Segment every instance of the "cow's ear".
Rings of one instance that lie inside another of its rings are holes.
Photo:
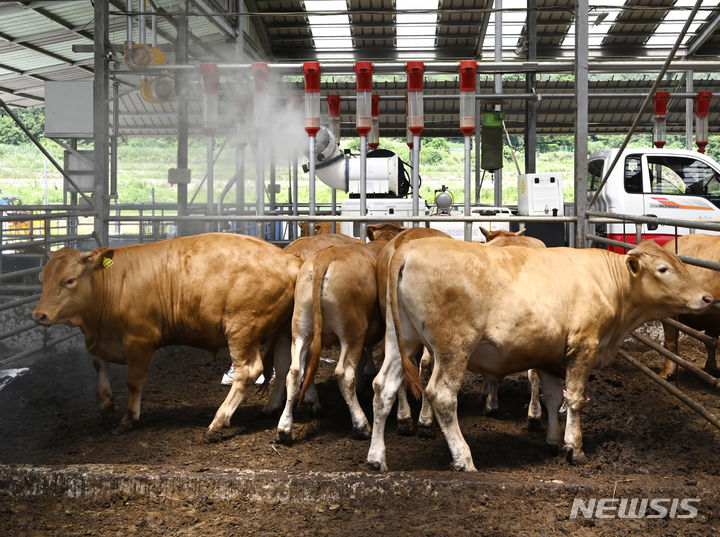
[[[111,259],[114,255],[114,249],[106,248],[97,248],[92,251],[84,253],[81,257],[81,261],[87,264],[94,269],[99,269],[105,267],[104,259]]]
[[[480,230],[487,240],[489,239],[489,233],[490,233],[487,229],[482,226],[480,226]]]
[[[527,230],[527,228],[524,228],[516,232],[515,233],[516,236],[521,236],[525,234]]]
[[[637,275],[640,271],[640,257],[643,253],[635,249],[628,251],[626,262],[628,269],[632,275]]]
[[[367,235],[369,240],[371,241],[375,239],[375,233],[378,227],[377,223],[376,225],[368,225],[367,228]]]

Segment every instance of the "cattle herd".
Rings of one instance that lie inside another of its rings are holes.
[[[340,344],[335,376],[350,413],[354,434],[371,442],[366,460],[372,469],[387,470],[384,433],[386,421],[396,399],[399,431],[413,429],[407,390],[423,400],[417,426],[419,433],[429,432],[435,419],[448,444],[455,470],[476,470],[457,420],[457,397],[465,369],[483,374],[486,381],[486,410],[497,408],[496,386],[506,375],[529,370],[531,389],[528,423],[540,422],[540,388],[547,413],[547,442],[565,452],[573,463],[583,463],[581,415],[589,372],[610,362],[629,333],[643,323],[675,315],[716,337],[720,329],[718,313],[708,309],[720,292],[717,274],[706,269],[687,268],[672,251],[718,261],[719,237],[691,234],[662,248],[648,240],[624,255],[598,249],[545,248],[539,240],[508,232],[485,232],[486,243],[461,242],[430,228],[404,229],[393,223],[368,226],[369,243],[339,234],[319,234],[299,239],[283,249],[251,236],[215,233],[170,239],[162,242],[81,252],[70,247],[51,252],[42,273],[43,291],[32,318],[41,325],[64,324],[81,328],[97,374],[97,391],[101,414],[111,420],[113,406],[108,363],[127,364],[128,405],[117,429],[130,430],[139,420],[142,390],[153,352],[166,344],[188,345],[215,351],[228,346],[234,367],[233,383],[204,436],[215,442],[259,375],[274,379],[264,412],[279,412],[278,441],[292,441],[293,410],[302,399],[320,408],[313,381],[323,345]],[[373,417],[369,421],[356,396],[356,378],[366,367],[372,346],[383,343],[384,359],[374,381]],[[676,342],[677,333],[666,327],[666,346]],[[567,408],[564,434],[558,420],[562,404]],[[673,374],[668,364],[662,374]]]

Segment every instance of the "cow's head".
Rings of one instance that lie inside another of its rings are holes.
[[[714,301],[712,295],[698,283],[678,257],[657,245],[653,240],[646,240],[626,254],[626,266],[630,274],[633,288],[649,310],[658,310],[657,314],[663,317],[670,315],[684,313],[699,313],[707,309]]]
[[[369,240],[374,241],[383,240],[387,241],[390,240],[405,229],[401,224],[392,222],[384,222],[384,223],[369,225],[367,227],[367,233]]]
[[[65,248],[49,254],[49,260],[41,274],[41,279],[43,284],[42,295],[32,315],[35,322],[42,325],[65,324],[76,327],[80,322],[80,315],[91,305],[93,300],[91,286],[92,273],[97,270],[104,270],[109,269],[115,251],[107,248],[99,248],[89,252],[82,252],[73,248]]]

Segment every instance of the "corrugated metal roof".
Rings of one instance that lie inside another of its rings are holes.
[[[73,46],[90,46],[94,32],[92,3],[86,0],[0,3],[0,98],[14,106],[41,106],[45,80],[72,80],[92,76],[92,51],[75,52]],[[663,22],[670,14],[676,17],[688,13],[689,0],[591,0],[591,56],[619,59],[666,55],[668,46],[646,46],[655,32],[662,32]],[[285,0],[245,0],[243,26],[245,33],[247,60],[281,62],[315,59],[317,52],[304,2]],[[417,51],[423,58],[431,54],[440,59],[492,59],[493,0],[441,0],[436,13],[437,29],[431,51]],[[224,15],[234,10],[234,0],[189,0],[189,60],[196,64],[202,61],[238,62],[235,46],[227,32],[234,33],[236,19]],[[355,59],[394,59],[398,58],[395,2],[380,0],[346,0]],[[122,83],[120,130],[123,134],[174,134],[175,103],[147,103],[131,88],[140,84],[142,76],[125,73],[117,77]],[[541,60],[572,57],[575,0],[537,0],[537,33],[538,55]],[[538,103],[538,133],[567,132],[572,128],[572,83],[538,74],[537,92],[567,92],[567,99],[544,99]],[[707,0],[684,44],[692,49],[695,57],[716,59],[720,52],[720,8],[718,0]],[[590,129],[602,132],[625,131],[639,105],[638,99],[590,99]],[[177,0],[156,0],[162,14],[157,18],[157,41],[169,64],[173,64],[178,10]],[[425,100],[427,134],[454,135],[457,110],[456,100]],[[502,51],[507,60],[523,59],[514,52],[527,32],[524,15],[517,19],[517,7],[525,7],[525,0],[504,0],[503,5],[508,12],[502,31],[511,38]],[[404,101],[381,101],[384,134],[404,136]],[[121,48],[126,38],[125,0],[110,0],[110,43]],[[590,91],[640,92],[649,90],[652,74],[642,80],[594,80]],[[192,73],[187,97],[190,101],[191,130],[200,130],[202,92],[197,72]],[[510,131],[519,133],[524,123],[524,101],[510,98],[504,110]],[[385,96],[405,94],[405,78],[401,76],[374,85]],[[455,94],[457,81],[427,81],[426,95]],[[355,95],[354,81],[335,83],[328,77],[322,92],[336,91],[345,95]],[[684,129],[684,107],[674,106],[668,118],[669,131]],[[238,90],[234,76],[223,75],[221,92],[231,102]],[[346,134],[353,133],[351,102],[342,104]],[[505,92],[526,92],[521,77],[503,84]],[[719,92],[717,80],[696,81],[696,88]],[[711,126],[720,125],[716,100],[711,107]],[[494,91],[490,78],[481,83],[484,92]],[[202,13],[200,5],[210,7],[211,16]],[[117,54],[118,65],[125,67],[121,56]],[[230,126],[232,115],[223,116]],[[675,89],[677,80],[667,86]]]

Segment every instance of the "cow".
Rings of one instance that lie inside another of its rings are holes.
[[[42,325],[64,324],[79,327],[84,336],[87,350],[93,355],[98,378],[97,390],[101,411],[108,420],[113,411],[108,362],[127,364],[128,407],[116,431],[132,429],[140,417],[141,393],[153,352],[163,346],[174,344],[187,345],[215,351],[228,346],[234,366],[234,383],[205,434],[206,441],[216,441],[245,395],[245,391],[263,372],[261,347],[291,315],[295,283],[301,264],[298,257],[257,238],[223,233],[212,233],[117,248],[97,248],[89,253],[67,247],[49,254],[49,261],[42,271],[43,291],[33,314],[34,321]]]
[[[306,237],[310,236],[310,226],[313,225],[314,235],[333,234],[332,222],[313,222],[304,221],[299,223],[301,233],[301,237]]]
[[[720,235],[690,234],[677,238],[677,254],[716,262],[720,262]],[[681,315],[679,321],[695,329],[704,332],[710,337],[717,338],[720,334],[720,311],[712,307],[701,315]],[[713,270],[687,264],[688,271],[700,282],[705,285],[713,296],[720,296],[720,272]],[[668,323],[663,322],[664,338],[665,347],[672,352],[677,353],[678,345],[678,329]],[[718,375],[715,357],[715,346],[709,342],[705,344],[708,356],[704,369],[713,375]],[[666,359],[660,375],[666,379],[670,377],[675,373],[677,367],[674,361]],[[676,242],[672,240],[663,246],[670,252],[675,252]]]
[[[291,362],[291,327],[289,321],[283,329],[279,331],[273,344],[273,359],[276,380],[272,387],[268,400],[263,408],[263,413],[267,415],[280,411],[283,407],[285,388],[285,381]],[[286,252],[297,255],[303,263],[315,253],[330,246],[349,245],[360,245],[365,244],[359,239],[342,234],[321,234],[309,237],[301,237],[291,243],[285,248]],[[320,409],[320,404],[318,400],[316,391],[313,384],[306,393],[305,401],[311,405],[313,412],[317,413]]]
[[[404,228],[393,222],[368,226],[368,236],[372,239],[368,244],[334,246],[319,251],[304,262],[298,275],[292,321],[292,361],[286,380],[286,405],[278,423],[277,439],[288,444],[292,439],[293,408],[298,398],[302,398],[317,369],[324,336],[336,336],[340,344],[340,353],[335,372],[336,379],[350,412],[355,435],[360,438],[369,438],[370,426],[357,398],[355,383],[356,372],[364,349],[377,343],[384,334],[384,322],[379,310],[375,271],[377,256],[388,241]],[[309,350],[310,354],[303,384],[300,389],[300,380]]]
[[[407,241],[434,236],[439,237],[449,237],[449,235],[431,228],[414,228],[405,231],[390,241],[382,251],[378,259],[377,272],[378,289],[381,289],[380,298],[381,310],[384,315],[386,299],[385,293],[387,282],[387,269],[389,261],[392,255],[399,246]],[[524,236],[525,228],[517,232],[513,232],[501,229],[490,231],[481,226],[479,227],[486,239],[485,245],[499,247],[511,245],[531,247],[545,247],[544,243],[536,238]],[[528,409],[528,429],[535,430],[539,428],[541,416],[539,376],[532,369],[528,373],[531,389],[531,399]],[[399,434],[407,435],[412,433],[412,415],[405,390],[399,390],[398,395],[397,420],[397,427]],[[432,410],[423,396],[422,404],[418,420],[418,435],[422,437],[430,437],[434,435],[432,428],[433,419]],[[484,388],[485,394],[485,413],[488,414],[498,409],[497,384],[486,380]],[[424,349],[419,371],[427,373],[432,363],[431,354]]]
[[[486,245],[495,247],[514,246],[521,246],[533,248],[544,248],[547,246],[540,240],[533,237],[525,236],[526,228],[513,232],[500,229],[498,230],[490,231],[481,226],[479,227],[486,239]],[[536,371],[531,369],[527,372],[530,385],[531,397],[528,408],[527,424],[529,430],[539,430],[541,425],[542,410],[540,400],[540,380]],[[499,408],[497,392],[499,384],[490,382],[486,379],[485,391],[486,395],[484,413],[490,414]]]
[[[586,401],[585,388],[591,370],[610,364],[627,334],[642,323],[674,314],[704,312],[714,300],[711,294],[693,278],[680,260],[653,242],[645,241],[625,255],[594,249],[504,247],[496,248],[441,238],[426,238],[403,244],[391,258],[387,290],[385,357],[374,383],[374,422],[367,462],[372,469],[387,470],[384,439],[385,422],[403,378],[417,392],[420,378],[409,357],[423,346],[430,347],[435,363],[425,394],[449,446],[455,470],[474,471],[475,467],[457,420],[457,394],[466,368],[497,380],[509,374],[528,369],[538,369],[548,415],[547,443],[565,448],[571,461],[580,465],[588,461],[582,449],[580,413]],[[567,422],[563,439],[557,414],[563,401],[562,381],[565,376]]]

